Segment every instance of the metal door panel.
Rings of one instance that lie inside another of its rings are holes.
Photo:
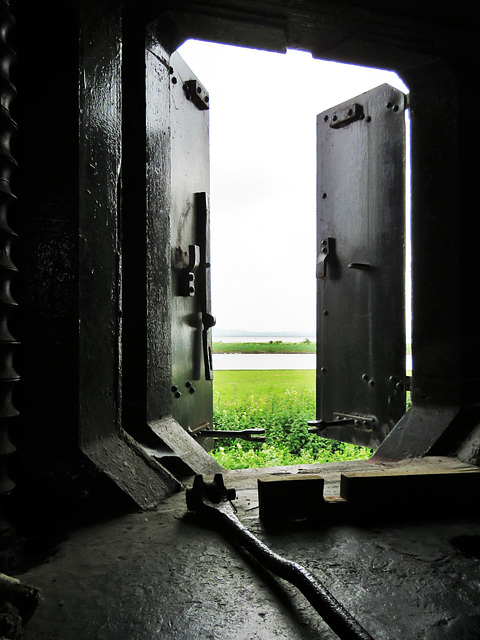
[[[171,94],[171,159],[172,165],[171,210],[172,311],[172,396],[173,416],[184,428],[193,430],[206,423],[212,424],[212,410],[213,394],[212,385],[210,332],[208,327],[213,321],[210,312],[209,212],[208,207],[209,177],[209,145],[208,94],[178,53],[174,53],[170,60],[172,73]]]
[[[317,207],[318,224],[317,299],[317,420],[340,422],[326,428],[321,435],[371,447],[377,447],[405,412],[405,145],[404,94],[389,85],[383,85],[320,114],[317,119],[318,158]]]

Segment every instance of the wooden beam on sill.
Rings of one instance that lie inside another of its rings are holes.
[[[394,518],[448,517],[462,515],[480,515],[480,501],[476,498],[480,493],[480,467],[461,463],[457,458],[438,457],[409,460],[396,463],[369,463],[350,471],[340,471],[339,495],[324,495],[324,480],[322,470],[306,475],[265,476],[258,479],[258,491],[261,522],[267,527],[281,527],[305,521],[316,525],[333,522],[348,522],[366,519],[385,520]]]

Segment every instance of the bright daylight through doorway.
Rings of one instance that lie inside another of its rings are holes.
[[[316,116],[321,112],[386,82],[407,94],[409,90],[394,72],[312,59],[309,53],[291,50],[281,54],[198,41],[187,41],[178,51],[209,93],[211,180],[211,247],[212,311],[218,321],[213,333],[214,341],[315,342],[316,329]],[[302,462],[314,461],[306,449],[306,422],[315,416],[315,365],[314,344],[298,349],[313,352],[308,356],[291,354],[279,364],[282,355],[265,355],[271,360],[258,364],[251,356],[214,354],[215,428],[244,429],[278,425],[278,440],[285,450],[282,454],[273,453],[261,460],[251,455],[251,443],[236,441],[244,459],[235,466],[270,466],[294,463],[303,455]],[[407,301],[407,343],[410,339],[410,307]],[[220,458],[221,465],[232,466],[231,461]],[[299,434],[294,424],[296,419],[301,426]],[[222,441],[224,450],[231,446]]]

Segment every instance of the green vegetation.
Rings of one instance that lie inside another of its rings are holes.
[[[214,392],[215,404],[224,403],[237,405],[250,398],[255,399],[258,403],[262,403],[270,396],[284,393],[286,389],[294,389],[298,392],[309,392],[314,403],[314,397],[316,370],[219,370],[214,373]],[[315,405],[311,404],[313,413],[308,419],[315,418]]]
[[[242,353],[249,354],[259,354],[268,353],[275,354],[280,353],[285,354],[312,353],[316,353],[316,343],[311,341],[307,337],[304,341],[292,343],[279,340],[266,342],[267,343],[249,342],[231,343],[213,342],[212,349],[213,353],[224,354]]]
[[[303,464],[368,458],[371,454],[370,450],[352,445],[329,440],[308,432],[307,421],[315,418],[315,370],[264,370],[260,371],[216,371],[214,382],[214,429],[238,429],[265,428],[265,443],[254,443],[238,439],[217,439],[212,456],[227,469],[268,467],[292,464]]]

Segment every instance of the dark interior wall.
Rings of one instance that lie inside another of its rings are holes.
[[[16,518],[22,520],[31,508],[33,515],[50,503],[54,510],[67,516],[84,502],[95,478],[98,483],[98,470],[82,452],[118,431],[120,416],[120,262],[118,216],[121,153],[120,10],[111,2],[83,2],[81,9],[71,2],[56,8],[56,21],[39,6],[19,2],[11,4],[16,24],[11,44],[19,54],[11,76],[19,92],[11,111],[19,126],[13,147],[19,167],[13,183],[18,199],[10,221],[20,238],[12,252],[20,273],[12,288],[19,307],[12,319],[12,330],[21,343],[14,361],[22,381],[16,385],[14,403],[20,413],[10,434],[19,451],[11,458],[10,474],[18,484],[12,498]]]
[[[39,5],[16,2],[9,5],[16,24],[11,33],[10,44],[17,54],[10,77],[18,92],[10,112],[19,126],[12,142],[12,152],[20,168],[13,173],[12,186],[17,200],[10,213],[10,224],[19,237],[12,248],[12,257],[19,271],[12,283],[12,294],[19,306],[11,316],[11,331],[20,342],[13,363],[21,378],[14,388],[13,403],[20,413],[10,428],[10,437],[18,449],[9,462],[9,474],[17,486],[7,501],[8,510],[17,511],[13,519],[17,524],[27,520],[30,509],[38,519],[37,508],[44,509],[42,516],[47,520],[46,502],[61,503],[61,494],[67,495],[78,467],[77,435],[73,429],[78,413],[78,245],[78,151],[78,16],[73,6],[59,7],[57,14],[64,28],[59,29],[56,21],[49,19]]]
[[[11,460],[10,473],[17,483],[12,501],[18,514],[33,521],[46,506],[59,517],[75,517],[100,493],[104,512],[116,507],[117,496],[122,508],[150,507],[171,491],[176,482],[148,459],[122,429],[122,248],[121,244],[122,170],[122,4],[111,0],[87,1],[58,7],[55,20],[40,7],[16,3],[12,8],[17,24],[12,44],[19,54],[14,78],[18,91],[14,115],[20,126],[14,149],[20,166],[14,186],[19,198],[11,223],[22,240],[16,244],[14,257],[20,272],[13,291],[20,307],[11,328],[22,343],[15,363],[22,378],[13,400],[21,413],[11,434],[19,451]],[[128,215],[135,221],[138,204],[129,202]]]
[[[20,413],[9,433],[18,450],[11,458],[9,471],[16,484],[8,505],[12,520],[19,527],[47,527],[63,513],[66,518],[84,490],[77,478],[86,470],[78,448],[79,381],[79,110],[78,71],[79,49],[79,14],[71,3],[56,8],[57,20],[52,20],[38,4],[15,2],[10,7],[16,22],[11,41],[18,56],[11,75],[18,94],[11,112],[19,127],[12,146],[20,168],[15,173],[13,184],[18,200],[10,219],[19,238],[12,250],[19,272],[12,286],[13,294],[19,306],[12,318],[12,329],[21,343],[15,355],[15,365],[21,377],[12,400]]]
[[[479,268],[478,255],[478,239],[480,235],[480,224],[478,190],[480,130],[470,115],[473,105],[477,104],[480,98],[479,84],[473,80],[477,74],[480,58],[478,34],[475,39],[476,49],[473,53],[460,50],[456,52],[455,65],[458,90],[458,112],[457,112],[459,135],[457,176],[459,185],[458,194],[458,209],[450,218],[454,226],[458,226],[461,231],[458,241],[458,248],[461,277],[461,287],[458,294],[461,322],[461,347],[462,369],[464,378],[463,391],[463,403],[478,405],[480,398],[480,377],[479,372],[480,336],[478,318],[479,299],[480,293],[478,285]],[[453,292],[447,291],[447,298]]]
[[[14,295],[20,305],[13,326],[22,345],[16,356],[16,364],[22,380],[15,393],[15,403],[20,412],[20,424],[14,436],[23,452],[40,457],[45,462],[55,459],[59,450],[75,446],[75,434],[70,427],[78,412],[78,343],[78,195],[79,186],[78,165],[78,14],[69,3],[58,9],[57,18],[62,24],[62,29],[58,29],[58,21],[46,20],[44,12],[38,4],[15,3],[12,9],[17,24],[11,42],[19,54],[11,75],[19,93],[11,111],[20,128],[13,144],[20,168],[15,174],[14,187],[18,197],[18,204],[11,222],[21,239],[13,249],[20,275],[14,284]]]
[[[78,443],[79,427],[83,441],[94,438],[96,432],[110,432],[118,419],[120,291],[120,268],[118,207],[121,164],[121,133],[120,47],[118,39],[121,26],[119,10],[111,12],[109,3],[85,2],[81,12],[69,5],[57,14],[62,30],[35,7],[17,7],[15,46],[20,52],[15,73],[18,95],[15,106],[15,116],[20,126],[15,142],[16,154],[20,167],[14,184],[20,198],[13,223],[21,239],[14,250],[20,273],[14,289],[21,308],[16,321],[22,346],[17,361],[23,380],[16,397],[21,414],[26,449],[33,447],[55,458],[59,450]]]

